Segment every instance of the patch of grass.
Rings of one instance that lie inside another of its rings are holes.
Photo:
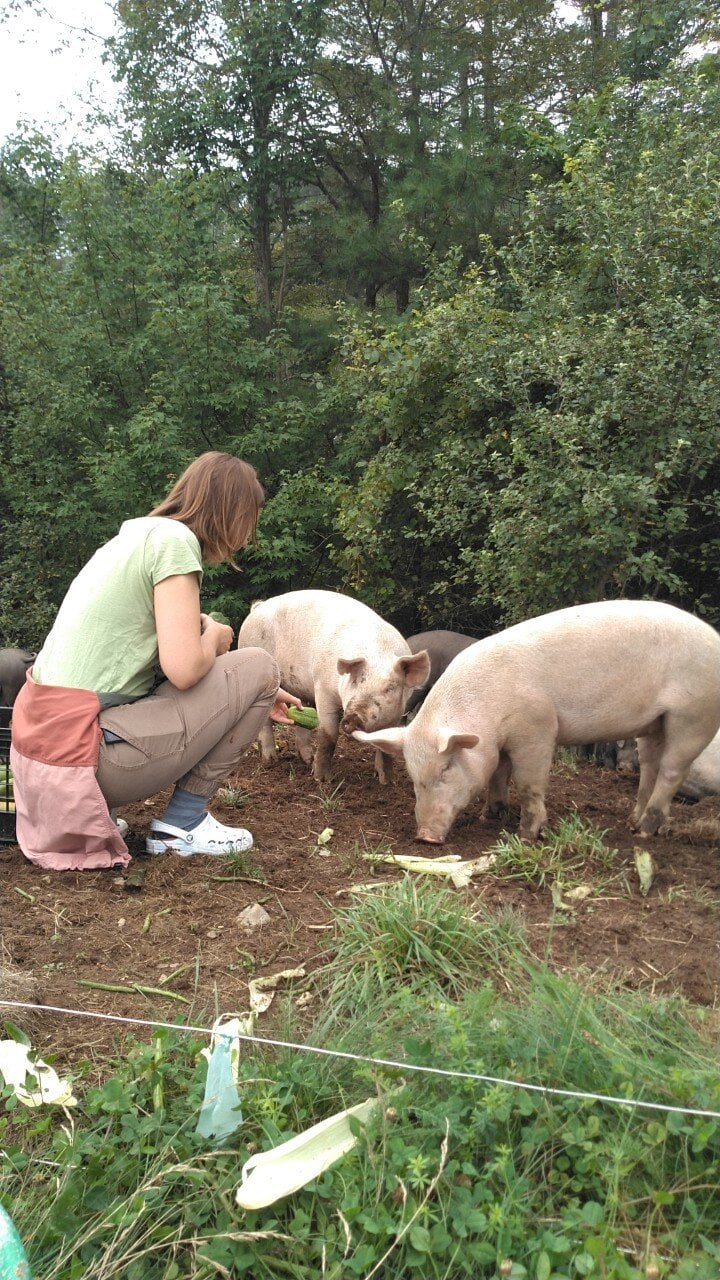
[[[252,799],[251,793],[236,785],[226,784],[217,791],[217,797],[221,802],[229,807],[236,808],[245,808]]]
[[[218,863],[222,869],[224,875],[253,880],[264,883],[265,875],[252,850],[244,851],[237,849],[223,855],[222,857],[217,859]]]
[[[364,838],[354,841],[352,845],[340,853],[340,859],[343,869],[349,873],[358,875],[362,880],[375,879],[381,867],[374,867],[368,859],[368,855],[382,856],[392,854],[393,850],[389,842],[383,839],[372,845]],[[385,872],[390,868],[386,867]]]
[[[720,906],[720,897],[708,885],[687,887],[679,884],[669,886],[665,893],[660,895],[660,900],[664,901],[671,905],[676,901],[681,902],[694,903],[716,909]]]
[[[449,993],[457,993],[474,982],[491,966],[498,973],[505,957],[524,945],[522,929],[515,917],[507,917],[502,926],[469,916],[465,899],[452,889],[406,873],[403,878],[358,899],[337,913],[337,932],[326,972],[331,984],[330,1004],[335,1008],[348,996],[356,1004],[356,989],[367,987],[368,979],[380,994],[394,990],[400,983],[430,985]]]
[[[575,774],[579,771],[579,758],[577,752],[571,748],[563,747],[559,747],[556,751],[553,763],[553,771]]]
[[[720,844],[720,818],[707,814],[699,816],[686,818],[675,816],[671,819],[670,829],[674,837],[682,840],[686,840],[690,843],[710,841]]]
[[[576,813],[570,813],[559,820],[555,827],[544,831],[541,838],[535,842],[524,841],[516,834],[505,833],[489,852],[497,857],[493,873],[504,878],[524,880],[536,886],[543,887],[557,881],[567,888],[581,883],[591,877],[596,891],[614,882],[623,873],[615,871],[619,851],[604,844],[604,833],[585,821]]]
[[[341,810],[344,803],[344,799],[342,794],[344,787],[344,780],[341,779],[332,789],[321,784],[320,791],[314,794],[314,798],[318,800],[321,809],[325,812],[333,812]]]

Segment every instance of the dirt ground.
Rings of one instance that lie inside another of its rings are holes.
[[[414,844],[413,789],[402,768],[391,786],[381,788],[374,779],[372,754],[352,740],[339,743],[331,784],[319,786],[294,754],[289,738],[280,737],[281,760],[268,771],[251,750],[233,783],[248,797],[240,809],[214,799],[212,810],[223,821],[252,828],[256,845],[245,866],[235,871],[218,858],[147,857],[143,852],[149,819],[162,811],[165,794],[121,810],[130,825],[131,870],[140,869],[142,885],[134,889],[118,871],[44,874],[26,860],[17,846],[0,845],[0,962],[32,981],[36,1001],[65,1009],[98,1011],[128,1018],[209,1026],[215,1016],[248,1009],[248,979],[302,966],[308,976],[295,978],[289,990],[309,1020],[317,1007],[312,978],[332,937],[332,913],[351,902],[353,884],[397,880],[402,873],[394,866],[371,866],[362,855],[377,849],[434,856],[440,851]],[[646,897],[641,892],[633,853],[638,844],[626,824],[636,782],[588,761],[558,764],[547,797],[550,827],[573,810],[603,833],[606,847],[619,850],[611,872],[591,865],[574,878],[594,887],[586,899],[554,913],[550,885],[488,871],[457,892],[465,896],[468,910],[513,908],[523,919],[531,947],[558,969],[596,975],[630,988],[681,993],[692,1003],[718,1007],[720,996],[720,796],[686,807],[675,802],[670,832],[648,841],[656,876]],[[58,1014],[33,1015],[32,1038],[37,1047],[63,1065],[84,1058],[101,1065],[129,1028],[113,1022]],[[492,847],[504,831],[517,831],[517,811],[503,821],[483,819],[479,801],[457,820],[444,851],[472,859]],[[270,918],[249,934],[238,919],[244,908],[260,903]],[[256,1023],[257,1035],[273,1035],[273,1009]],[[0,1008],[0,1017],[25,1025],[21,1012]],[[141,1027],[134,1033],[146,1040],[151,1032]],[[157,989],[141,993],[133,984]]]

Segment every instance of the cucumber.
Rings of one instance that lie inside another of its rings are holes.
[[[319,719],[316,709],[309,707],[304,707],[298,708],[294,706],[288,706],[287,712],[290,719],[292,719],[297,726],[311,730],[316,729],[319,723]]]

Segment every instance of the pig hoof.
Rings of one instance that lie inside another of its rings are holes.
[[[525,830],[521,827],[518,833],[520,840],[529,843],[535,843],[538,839],[541,833],[540,829],[536,830],[530,829]]]
[[[417,843],[421,843],[440,846],[439,845],[444,844],[444,840],[439,838],[431,837],[432,836],[418,834],[415,839]]]
[[[648,808],[643,815],[640,825],[639,834],[642,837],[656,835],[659,831],[665,820],[665,816],[658,808]]]
[[[488,817],[494,818],[498,818],[507,816],[509,812],[509,806],[504,802],[498,801],[488,805],[485,812]]]

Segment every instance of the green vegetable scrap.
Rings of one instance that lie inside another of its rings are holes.
[[[304,707],[298,708],[290,705],[287,709],[289,718],[293,720],[295,724],[302,728],[311,729],[316,729],[319,723],[319,719],[316,709],[309,707]]]
[[[207,614],[209,618],[218,623],[223,625],[232,626],[232,625],[228,617],[221,612],[217,611],[211,611]]]

